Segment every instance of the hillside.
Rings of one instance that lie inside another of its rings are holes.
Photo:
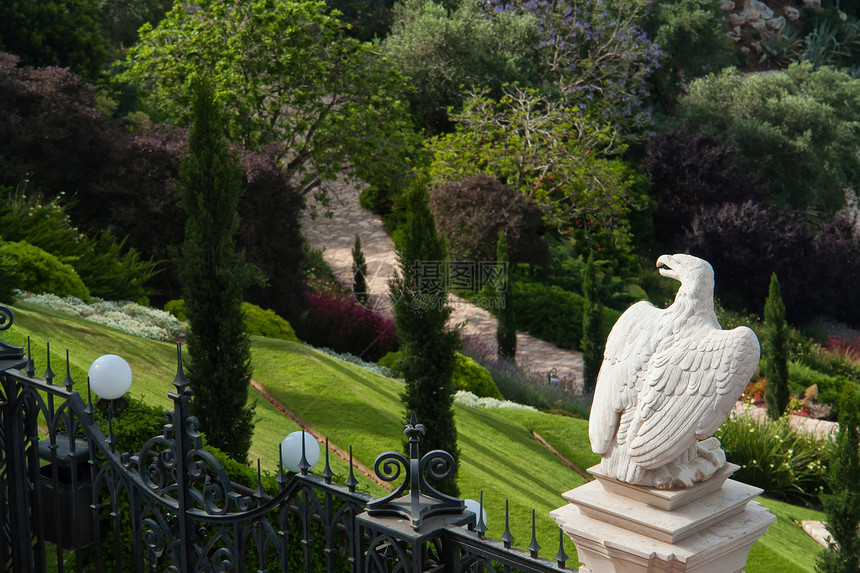
[[[505,498],[510,499],[511,529],[519,548],[529,544],[529,516],[533,507],[536,511],[539,541],[544,556],[552,557],[557,550],[558,529],[547,514],[562,503],[561,493],[582,484],[583,480],[532,437],[533,430],[579,467],[585,468],[598,460],[588,447],[586,421],[521,410],[478,409],[455,406],[461,457],[459,480],[462,497],[477,499],[483,489],[491,537],[499,538],[503,530]],[[370,467],[378,453],[401,449],[403,411],[399,399],[401,383],[366,371],[299,344],[254,337],[253,342],[254,376],[270,393],[305,422],[345,450],[351,443],[356,459]],[[91,361],[101,354],[114,353],[125,356],[136,375],[131,394],[156,405],[169,406],[168,392],[175,374],[175,346],[134,337],[112,329],[23,303],[15,306],[16,324],[2,337],[8,342],[26,345],[26,335],[31,336],[37,374],[45,371],[44,343],[51,341],[52,367],[61,379],[64,375],[64,349],[69,348],[72,378],[82,384]],[[762,499],[780,519],[754,548],[746,572],[812,572],[817,545],[800,530],[799,520],[820,517],[821,513]],[[276,468],[277,442],[297,427],[265,400],[255,396],[258,420],[250,458],[259,457],[265,470]],[[344,476],[347,470],[345,462],[332,458],[334,472]],[[366,489],[377,496],[383,490],[370,484]],[[574,555],[572,543],[568,542],[565,550]],[[358,476],[363,485],[370,481]]]

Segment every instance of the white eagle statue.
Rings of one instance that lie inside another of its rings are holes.
[[[596,386],[589,424],[589,437],[593,451],[602,455],[600,471],[607,476],[627,483],[664,489],[687,487],[710,478],[725,465],[725,455],[713,435],[731,411],[756,370],[760,355],[759,342],[753,331],[745,327],[722,331],[715,314],[713,298],[714,276],[712,266],[702,259],[684,254],[659,256],[657,267],[661,275],[681,282],[673,305],[662,310],[645,301],[637,303],[624,312],[610,332]]]

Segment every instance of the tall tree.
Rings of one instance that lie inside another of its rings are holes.
[[[402,365],[406,386],[402,398],[406,408],[405,421],[414,412],[427,431],[421,439],[422,452],[440,449],[449,452],[456,462],[458,458],[457,434],[453,413],[453,396],[455,389],[452,379],[455,363],[455,352],[460,344],[458,331],[445,326],[453,309],[448,305],[445,276],[447,257],[447,248],[444,240],[437,232],[433,216],[428,207],[427,180],[417,178],[406,192],[407,216],[403,245],[398,249],[399,271],[389,285],[403,357]],[[458,495],[458,488],[454,479],[439,481],[429,479],[430,483],[440,491],[452,495]]]
[[[499,356],[510,361],[515,361],[517,338],[513,305],[513,296],[512,292],[513,284],[510,273],[510,259],[507,249],[505,229],[499,231],[497,246],[497,263],[499,275],[496,284],[496,294],[503,302],[497,318],[497,339]]]
[[[600,333],[600,326],[603,308],[600,302],[599,293],[599,286],[593,254],[589,253],[584,273],[583,288],[584,299],[583,308],[583,323],[582,347],[584,366],[584,389],[586,393],[593,391],[595,387],[599,371],[603,358],[604,344],[601,340]]]
[[[189,137],[187,157],[182,161],[178,188],[181,204],[188,215],[184,242],[176,260],[190,328],[188,343],[190,358],[188,377],[193,391],[192,410],[210,444],[221,449],[237,460],[245,462],[253,431],[253,405],[247,404],[247,390],[251,379],[250,344],[241,307],[244,288],[253,282],[255,269],[245,261],[244,253],[237,250],[233,239],[238,225],[237,206],[242,193],[242,169],[229,149],[221,128],[225,121],[215,104],[211,85],[199,80],[193,86],[193,128]]]
[[[858,409],[858,397],[853,383],[845,382],[839,403],[839,430],[831,454],[828,470],[828,477],[831,493],[821,497],[827,521],[827,528],[833,538],[827,550],[821,554],[816,565],[816,570],[821,573],[852,573],[860,570],[860,484],[860,452],[858,452],[860,416]]]
[[[764,373],[767,380],[765,395],[767,403],[767,412],[770,418],[776,420],[784,414],[789,401],[788,372],[788,328],[785,318],[785,310],[777,277],[775,273],[771,275],[768,297],[765,302],[764,313],[765,328],[763,346],[766,367]]]
[[[401,95],[406,88],[405,80],[374,50],[373,45],[346,36],[344,24],[322,2],[309,0],[198,0],[188,3],[178,1],[155,28],[146,23],[140,30],[140,41],[129,52],[128,67],[119,80],[142,85],[146,106],[180,123],[189,121],[188,85],[206,69],[221,102],[229,112],[224,119],[231,138],[249,149],[264,148],[281,162],[291,184],[304,194],[318,191],[321,184],[342,174],[355,175],[372,184],[387,185],[395,178],[391,174],[408,171],[409,154],[414,151],[419,140],[407,115],[408,105]]]

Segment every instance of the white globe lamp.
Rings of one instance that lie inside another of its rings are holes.
[[[485,525],[487,524],[488,516],[486,510],[482,508],[479,502],[475,500],[471,499],[465,499],[465,509],[471,511],[475,514],[475,522],[477,525],[479,511],[480,511]]]
[[[88,374],[91,390],[102,399],[115,400],[123,396],[130,388],[132,381],[132,371],[128,363],[120,356],[109,354],[97,358],[90,366]]]
[[[303,431],[296,431],[286,436],[282,442],[280,447],[283,466],[291,472],[296,473],[300,472],[300,467],[302,455],[302,442],[304,442],[305,454],[305,458],[310,468],[314,467],[320,459],[320,449],[319,444],[313,436]]]

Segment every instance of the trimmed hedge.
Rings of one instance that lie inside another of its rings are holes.
[[[517,281],[514,285],[513,302],[518,328],[536,337],[553,343],[562,348],[581,349],[581,340],[583,329],[582,323],[584,300],[581,295],[567,291],[557,286],[538,283]],[[605,340],[612,327],[621,315],[619,311],[604,307],[600,328],[600,336]]]

